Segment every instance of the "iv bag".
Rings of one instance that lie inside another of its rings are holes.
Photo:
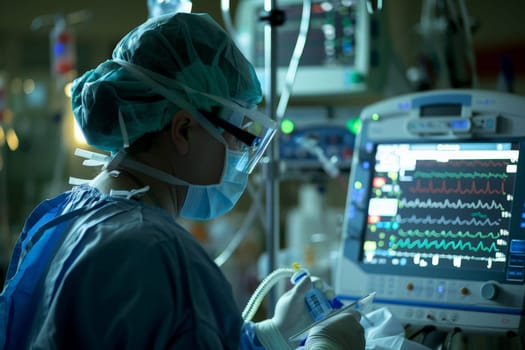
[[[166,14],[172,13],[183,12],[190,13],[192,8],[192,4],[191,0],[147,0],[149,16],[151,18]]]

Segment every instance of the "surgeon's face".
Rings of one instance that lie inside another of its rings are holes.
[[[218,140],[199,124],[200,129],[195,131],[195,140],[196,142],[192,150],[192,167],[194,171],[193,175],[195,180],[194,184],[209,185],[217,184],[220,182],[225,163],[225,145]]]
[[[179,178],[192,184],[199,185],[212,185],[220,183],[225,161],[225,145],[201,125],[197,120],[187,113],[181,112],[176,121],[176,127],[172,130],[172,134],[175,144],[175,149],[170,148],[172,151],[171,158],[174,163],[171,168],[174,175]]]

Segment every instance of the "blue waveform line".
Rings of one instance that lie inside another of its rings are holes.
[[[415,215],[406,218],[400,217],[397,221],[401,223],[416,224],[426,224],[449,225],[463,225],[486,226],[496,226],[501,224],[500,220],[493,221],[489,219],[480,220],[475,218],[469,219],[462,219],[458,216],[452,219],[448,219],[441,215],[439,218],[434,218],[429,215],[422,217],[418,217]]]
[[[494,200],[486,202],[479,200],[473,202],[471,201],[465,201],[465,202],[460,199],[453,201],[446,199],[442,201],[434,201],[430,199],[422,200],[418,198],[411,200],[404,198],[400,200],[399,207],[402,208],[430,208],[443,209],[447,208],[452,209],[480,209],[493,210],[495,209],[506,210],[504,205]]]

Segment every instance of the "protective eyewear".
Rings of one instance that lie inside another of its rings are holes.
[[[229,140],[233,139],[237,142],[227,141],[227,144],[230,149],[244,153],[236,167],[241,172],[251,173],[265,151],[273,137],[276,131],[274,128],[266,126],[262,123],[239,111],[222,106],[214,106],[210,111],[198,110],[211,124],[217,128],[219,133],[226,133],[232,136]]]
[[[246,146],[251,147],[257,146],[261,141],[259,137],[246,130],[231,123],[223,119],[218,116],[220,112],[220,107],[214,106],[211,112],[199,110],[208,120],[218,128],[222,129],[232,135]]]

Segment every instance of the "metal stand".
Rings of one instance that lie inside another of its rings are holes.
[[[265,165],[264,171],[266,178],[266,246],[268,254],[268,271],[271,272],[276,269],[277,255],[279,248],[279,239],[280,235],[279,222],[279,202],[280,198],[279,191],[279,140],[276,136],[268,149],[269,160]],[[264,8],[267,13],[259,19],[266,22],[264,30],[265,64],[265,84],[264,89],[266,92],[266,112],[272,120],[276,120],[276,75],[277,69],[276,50],[277,34],[276,27],[282,25],[285,20],[284,12],[277,9],[276,0],[265,0]],[[272,312],[278,299],[274,289],[268,294],[268,311]]]

